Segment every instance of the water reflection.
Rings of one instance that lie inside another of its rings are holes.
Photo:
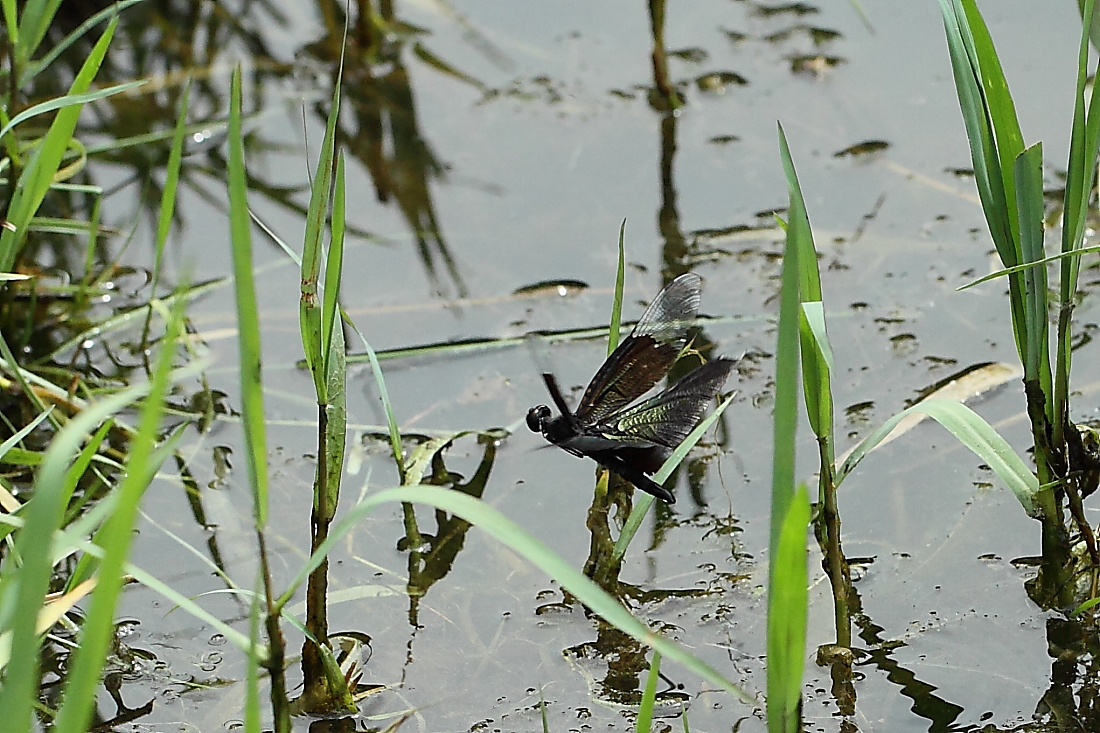
[[[341,55],[345,23],[343,4],[317,0],[316,7],[325,35],[298,49],[291,59],[281,58],[274,40],[295,22],[272,2],[249,1],[238,8],[218,3],[182,4],[140,3],[121,13],[116,46],[132,49],[130,54],[110,54],[99,75],[103,86],[132,79],[148,80],[134,93],[110,97],[90,107],[85,135],[100,138],[87,149],[92,161],[75,180],[88,188],[55,192],[45,213],[79,219],[95,209],[99,180],[112,180],[106,195],[126,191],[129,210],[113,205],[112,220],[127,222],[155,223],[164,186],[158,174],[166,161],[183,83],[191,76],[190,110],[192,140],[181,173],[181,187],[221,209],[224,205],[214,190],[224,188],[225,160],[218,143],[224,139],[225,80],[237,49],[246,48],[249,62],[244,65],[246,106],[256,111],[248,118],[246,149],[253,160],[283,147],[260,123],[287,102],[305,101],[323,126],[330,94],[317,89],[322,79],[334,84],[340,59],[344,62],[342,94],[346,114],[341,117],[338,140],[363,165],[373,184],[378,202],[394,205],[405,222],[433,291],[439,296],[462,297],[467,294],[466,282],[444,235],[432,196],[433,186],[446,181],[447,167],[422,134],[412,77],[403,60],[410,48],[427,68],[461,80],[482,91],[485,86],[432,53],[424,44],[425,30],[402,23],[392,1],[354,3],[346,51]],[[278,183],[278,169],[258,164],[249,166],[249,188],[278,207],[304,218],[306,186]],[[39,75],[29,97],[38,99],[63,93],[61,83],[73,73],[88,51],[80,42],[61,56],[59,73]],[[54,235],[38,239],[51,250],[52,259],[71,272],[81,268],[68,236]],[[64,3],[61,10],[70,19],[57,30],[82,22],[81,5]],[[186,226],[186,210],[177,209],[177,225]],[[480,47],[506,61],[485,41]],[[349,229],[360,237],[372,236],[366,231]],[[103,247],[101,256],[108,262],[110,250]]]
[[[434,585],[450,573],[472,525],[460,517],[449,515],[439,509],[434,512],[435,530],[430,533],[422,531],[413,504],[403,504],[405,535],[398,541],[398,549],[408,553],[407,572],[407,593],[409,598],[408,621],[414,632],[419,626],[419,609],[421,600]],[[474,473],[468,481],[463,482],[461,475],[447,470],[445,463],[444,449],[450,445],[450,440],[431,457],[431,473],[422,478],[422,483],[440,486],[450,486],[455,490],[476,498],[483,496],[496,456],[499,436],[484,434],[477,439],[482,451],[482,457]]]
[[[342,50],[345,22],[342,9],[337,5],[324,4],[325,37],[302,50],[315,61],[328,62],[334,73],[341,58],[345,61],[341,101],[348,114],[340,116],[337,140],[369,171],[379,203],[395,201],[415,241],[428,278],[438,296],[466,297],[467,287],[443,235],[431,195],[432,181],[445,181],[446,169],[421,132],[412,82],[401,56],[409,45],[416,45],[422,59],[446,64],[425,52],[416,38],[423,33],[402,25],[396,16],[393,2],[382,2],[378,9],[379,26],[371,16],[371,3],[359,2],[352,34]],[[313,106],[320,119],[327,119],[327,106],[319,101]],[[467,75],[456,75],[479,90],[485,86]]]

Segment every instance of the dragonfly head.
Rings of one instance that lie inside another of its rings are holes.
[[[545,433],[545,426],[552,420],[552,413],[549,407],[545,405],[540,405],[531,408],[527,414],[526,421],[530,431],[541,433]]]

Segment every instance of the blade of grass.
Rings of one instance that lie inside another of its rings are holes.
[[[71,45],[90,32],[93,28],[109,18],[113,18],[127,8],[145,0],[123,0],[114,3],[89,17],[57,44],[52,46],[48,52],[41,57],[29,62],[20,77],[19,82],[20,87],[26,85],[64,53]]]
[[[769,733],[794,733],[802,729],[799,717],[808,612],[807,554],[807,528],[811,517],[807,487],[801,486],[793,497],[782,523],[776,553],[772,557],[768,600],[767,695],[766,701]]]
[[[0,137],[7,135],[17,126],[27,120],[66,107],[83,105],[90,102],[109,97],[146,84],[147,80],[138,80],[119,84],[89,92],[75,94],[71,93],[66,95],[39,103],[22,111],[5,124],[0,130]]]
[[[1026,322],[1027,348],[1023,356],[1025,380],[1031,378],[1038,379],[1046,396],[1045,405],[1048,411],[1048,420],[1054,416],[1050,414],[1051,378],[1049,355],[1047,271],[1045,267],[1033,267],[1022,272],[1024,313]],[[1022,263],[1044,259],[1044,209],[1041,142],[1020,153],[1014,165]]]
[[[959,292],[995,279],[1023,272],[1030,269],[1046,265],[1054,262],[1079,258],[1085,254],[1100,252],[1100,245],[1090,247],[1083,247],[1075,250],[1048,256],[1036,261],[998,270],[982,277],[969,282],[957,288]]]
[[[338,345],[334,344],[334,329],[339,329],[338,316],[340,287],[344,249],[345,213],[345,181],[344,158],[342,150],[337,157],[336,162],[332,217],[332,236],[326,264],[321,319],[321,342],[325,347],[323,355],[323,371],[329,381],[335,376],[344,372],[339,371],[335,375],[331,363],[333,351],[338,347],[342,355],[344,348],[342,333]],[[343,355],[339,359],[343,364]]]
[[[974,0],[957,0],[957,5],[965,14],[966,23],[961,26],[974,66],[977,70],[994,135],[999,158],[998,162],[1005,188],[1006,216],[1011,226],[1017,222],[1015,180],[1011,174],[1017,158],[1024,150],[1024,143],[1015,108],[1000,61],[988,30]],[[1014,230],[1015,238],[1018,242],[1019,232]]]
[[[63,342],[38,360],[35,364],[44,364],[63,357],[86,341],[101,338],[105,335],[123,330],[145,319],[152,308],[151,304],[147,304],[124,311],[92,326]],[[189,302],[226,284],[228,280],[223,278],[199,283],[178,289],[164,297],[161,302],[170,309],[179,300]]]
[[[335,163],[335,138],[340,106],[340,82],[338,76],[330,103],[330,110],[312,183],[301,256],[301,296],[299,306],[300,326],[303,342],[303,348],[319,402],[327,403],[327,378],[322,365],[330,343],[324,338],[323,305],[319,297],[319,280],[323,266],[323,237],[330,207]]]
[[[80,634],[80,645],[70,661],[63,697],[64,702],[53,725],[54,733],[81,733],[86,730],[90,720],[101,673],[114,636],[114,613],[123,583],[124,566],[131,545],[138,504],[159,467],[154,461],[157,436],[170,384],[176,343],[182,333],[182,314],[178,309],[171,321],[153,372],[148,397],[144,401],[136,435],[132,438],[126,473],[118,489],[119,498],[110,518],[96,537],[106,552],[98,568],[98,582]],[[160,461],[168,456],[161,452]]]
[[[787,183],[789,202],[787,236],[798,250],[799,298],[798,329],[804,400],[809,421],[818,443],[819,467],[818,495],[819,509],[815,528],[823,553],[832,591],[837,644],[846,648],[851,647],[851,627],[847,562],[842,549],[840,516],[833,468],[835,461],[834,407],[831,386],[833,356],[827,333],[816,247],[792,156],[784,132],[780,126],[779,141],[781,161]]]
[[[174,217],[176,200],[180,173],[191,82],[189,76],[181,93],[176,127],[165,172],[165,180],[158,218],[154,249],[154,264],[149,291],[156,298],[161,274],[164,250]],[[143,326],[141,343],[147,343],[153,308],[146,310],[146,319]]]
[[[660,667],[660,653],[655,651],[650,664],[645,687],[643,692],[635,726],[637,733],[650,733]]]
[[[795,488],[795,436],[797,431],[799,362],[800,266],[801,251],[796,238],[788,233],[784,250],[780,296],[780,308],[776,362],[775,406],[774,411],[775,419],[774,434],[770,547],[773,558],[777,549],[780,533]],[[781,125],[778,125],[780,140],[785,140]]]
[[[228,168],[229,207],[234,279],[236,294],[240,364],[241,410],[249,484],[254,502],[254,520],[258,530],[266,527],[268,512],[268,480],[266,468],[266,441],[260,335],[261,331],[252,269],[253,263],[243,146],[241,137],[240,72],[238,68],[232,77],[236,94],[232,97]]]
[[[247,181],[244,161],[241,104],[241,68],[237,66],[231,80],[228,181],[229,187],[229,208],[238,319],[241,408],[247,459],[249,484],[254,504],[254,519],[260,572],[262,576],[266,608],[265,625],[269,646],[268,667],[274,733],[289,733],[291,726],[285,675],[285,641],[277,614],[273,609],[275,593],[273,587],[265,533],[268,517],[268,486],[265,419],[263,405],[263,383],[259,319],[252,262],[251,223],[247,201]]]
[[[1089,39],[1100,26],[1100,16],[1093,0],[1078,1],[1085,21],[1079,47],[1075,102],[1067,169],[1063,212],[1061,249],[1063,253],[1080,251],[1084,240],[1090,200],[1097,169],[1097,159],[1100,152],[1100,85],[1092,83],[1091,98],[1086,109],[1085,91],[1088,80]],[[1072,305],[1076,297],[1080,264],[1080,259],[1070,258],[1063,262],[1060,270],[1059,301],[1061,305],[1058,317],[1054,393],[1053,442],[1061,446],[1065,438],[1063,431],[1067,422],[1070,371],[1072,362]]]
[[[837,481],[838,485],[892,430],[909,413],[921,412],[936,420],[962,443],[983,460],[1012,491],[1030,516],[1035,516],[1036,510],[1035,498],[1041,488],[1037,478],[1028,466],[1003,438],[982,418],[966,406],[953,400],[943,399],[929,399],[915,405],[895,415],[862,441],[837,468]]]
[[[776,355],[774,431],[768,586],[769,590],[767,684],[767,720],[769,733],[792,733],[800,728],[798,717],[801,681],[803,646],[796,643],[800,633],[804,644],[805,616],[798,629],[798,616],[794,609],[792,585],[797,582],[797,557],[801,556],[802,590],[805,594],[805,527],[809,519],[808,500],[801,491],[795,499],[795,450],[797,431],[800,354],[801,289],[804,268],[800,261],[803,256],[813,256],[803,252],[808,234],[801,222],[808,224],[800,195],[792,192],[790,218],[783,256]],[[781,123],[778,132],[784,167],[789,166],[791,158]],[[787,173],[789,190],[798,189],[792,166]],[[797,553],[793,546],[795,533],[798,537]]]
[[[19,25],[18,11],[16,3],[16,0],[3,0],[2,5],[6,29],[9,41],[12,45],[18,47],[21,35]]]
[[[609,322],[607,355],[609,356],[618,347],[620,340],[621,317],[625,275],[625,247],[624,243],[626,219],[621,222],[618,243],[618,258],[616,272],[616,282],[613,299],[611,318]]]
[[[24,5],[20,26],[19,44],[15,48],[16,57],[18,58],[20,67],[25,67],[34,55],[45,36],[62,0],[28,0]]]
[[[0,235],[0,271],[12,271],[26,233],[27,225],[40,206],[67,150],[83,105],[72,105],[60,109],[20,177],[10,203],[7,216],[12,228],[5,227]],[[84,94],[96,75],[106,53],[118,21],[114,18],[85,61],[69,89],[69,94]]]
[[[71,457],[79,454],[81,443],[103,421],[147,393],[152,385],[139,383],[89,406],[71,420],[52,440],[37,477],[34,497],[26,507],[26,522],[15,538],[15,551],[23,562],[16,570],[14,563],[5,563],[0,573],[0,596],[10,598],[13,611],[10,620],[0,631],[10,628],[13,634],[12,655],[0,694],[0,718],[11,733],[23,733],[29,729],[31,706],[37,695],[39,644],[33,624],[42,605],[52,574],[50,545],[63,517],[63,495],[66,475]]]

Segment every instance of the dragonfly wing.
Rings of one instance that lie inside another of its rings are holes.
[[[597,424],[646,393],[666,375],[686,343],[687,333],[696,317],[700,301],[701,281],[695,273],[687,273],[673,280],[655,298],[629,335],[614,351],[599,369],[586,389],[575,414],[580,425],[587,426]]]
[[[725,383],[735,363],[731,359],[720,358],[707,363],[692,371],[668,389],[643,402],[610,416],[596,428],[609,438],[618,438],[628,442],[647,441],[656,445],[674,448],[680,444],[700,421],[708,403],[713,400]]]
[[[662,343],[686,338],[687,333],[697,316],[701,295],[701,278],[694,273],[685,273],[672,280],[657,296],[643,314],[631,332],[631,336],[649,335]]]

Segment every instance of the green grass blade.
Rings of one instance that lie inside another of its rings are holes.
[[[8,209],[7,218],[12,228],[5,227],[0,235],[0,272],[13,270],[30,221],[39,208],[68,149],[82,106],[72,105],[60,109],[18,180]],[[69,89],[69,94],[84,94],[95,77],[107,51],[117,23],[117,19],[112,21],[85,61]]]
[[[1014,216],[1010,215],[1008,198],[995,136],[981,79],[982,69],[978,66],[977,54],[961,0],[940,0],[951,62],[964,123],[969,141],[976,182],[988,226],[1003,264],[1009,268],[1019,263],[1016,241],[1013,231]]]
[[[999,270],[969,282],[957,288],[959,291],[968,289],[995,279],[1020,273],[1032,268],[1043,266],[1055,262],[1079,258],[1085,254],[1100,252],[1100,245],[1090,247],[1084,247],[1071,251],[1062,252],[1031,262]]]
[[[182,332],[182,313],[177,310],[172,319],[152,376],[149,393],[143,404],[137,433],[132,439],[126,473],[118,489],[119,496],[113,512],[97,537],[106,553],[98,569],[98,580],[80,635],[80,645],[69,664],[62,707],[53,725],[54,733],[83,733],[89,724],[101,673],[114,636],[114,613],[123,583],[124,566],[131,545],[138,504],[159,467],[155,453],[156,442],[170,384],[176,343]],[[168,454],[161,452],[158,459],[163,460]]]
[[[771,556],[775,556],[783,522],[794,493],[795,446],[798,412],[800,289],[800,248],[793,221],[788,227],[783,258],[776,359],[773,466],[770,540]],[[782,126],[778,125],[778,129],[782,158],[789,160],[790,156]]]
[[[0,687],[0,720],[5,720],[6,732],[23,733],[29,729],[31,705],[37,698],[39,646],[35,622],[52,577],[51,546],[54,533],[60,526],[64,511],[63,496],[66,476],[71,458],[79,454],[82,442],[102,422],[148,392],[148,383],[132,386],[89,406],[67,424],[53,439],[37,475],[35,495],[25,509],[25,525],[15,538],[15,551],[23,562],[17,569],[12,562],[5,562],[0,573],[0,582],[13,609],[10,620],[0,631],[12,630],[12,657],[5,675],[5,684]]]
[[[841,482],[893,429],[908,413],[919,412],[925,414],[937,421],[987,464],[1012,491],[1030,516],[1036,516],[1036,496],[1041,488],[1037,478],[1024,461],[998,433],[982,418],[962,403],[946,399],[930,399],[919,403],[892,417],[859,444],[837,468],[837,485]]]
[[[549,722],[548,723],[547,708],[542,687],[540,684],[539,691],[539,703],[540,719],[543,733],[550,733]]]
[[[76,348],[83,342],[91,338],[103,338],[105,335],[121,331],[147,318],[153,309],[151,303],[123,311],[111,317],[101,321],[72,337],[62,342],[35,363],[45,364]],[[226,284],[227,279],[219,279],[199,283],[183,288],[179,288],[174,292],[159,300],[166,307],[174,307],[177,301],[191,302],[201,296]]]
[[[18,47],[20,39],[19,22],[16,0],[2,0],[2,5],[6,29],[9,42],[14,46]]]
[[[340,77],[339,74],[334,89],[328,118],[312,186],[306,221],[301,262],[301,297],[299,305],[300,325],[305,356],[313,379],[319,403],[327,403],[326,377],[323,367],[324,359],[329,345],[324,339],[322,320],[322,303],[320,299],[319,286],[323,260],[323,239],[330,206],[335,162],[335,138],[340,109]]]
[[[609,322],[609,328],[607,352],[608,357],[618,347],[620,340],[621,317],[625,275],[625,231],[626,219],[621,222],[618,243],[618,257],[616,275],[616,282],[613,300],[611,318]]]
[[[973,59],[977,68],[994,133],[999,157],[998,163],[1005,183],[1005,195],[1008,206],[1007,214],[1011,223],[1015,221],[1015,190],[1014,179],[1011,173],[1016,159],[1025,148],[1015,108],[1003,70],[988,30],[974,0],[958,0],[965,14],[966,22],[962,28],[965,37],[969,42]]]
[[[154,250],[154,263],[150,286],[150,291],[155,297],[158,291],[163,261],[163,254],[174,217],[186,125],[191,80],[189,77],[183,88],[180,101],[180,107],[168,162],[165,171],[165,179],[158,219]],[[147,342],[153,309],[149,308],[146,312],[146,319],[143,326],[142,343]]]
[[[339,327],[338,318],[340,288],[344,250],[345,218],[345,167],[344,155],[341,151],[336,160],[335,180],[332,213],[332,236],[326,264],[321,324],[322,328],[321,336],[324,347],[324,370],[327,379],[331,381],[333,376],[330,364],[331,354],[334,347],[333,340],[333,329]],[[338,346],[343,349],[343,339]]]
[[[782,520],[777,550],[772,556],[769,586],[767,646],[767,697],[766,702],[769,733],[794,733],[801,730],[799,715],[808,610],[807,555],[807,528],[811,517],[807,487],[801,486],[793,497]]]
[[[1088,71],[1089,33],[1083,30],[1079,47],[1075,102],[1067,169],[1063,214],[1062,239],[1062,251],[1067,252],[1079,248],[1083,240],[1092,184],[1095,178],[1098,151],[1100,144],[1100,90],[1096,84],[1092,84],[1091,94],[1086,105],[1086,93],[1089,77]],[[1078,262],[1072,261],[1066,265],[1071,271],[1062,276],[1062,300],[1067,303],[1076,291]],[[1093,0],[1085,0],[1082,9],[1092,20],[1092,25],[1100,27],[1100,16]]]
[[[809,502],[804,488],[795,496],[794,472],[798,413],[798,390],[800,362],[813,364],[815,369],[823,364],[815,355],[800,354],[802,311],[802,299],[815,295],[820,302],[820,285],[805,258],[816,258],[803,201],[783,127],[779,124],[778,133],[781,157],[787,178],[790,208],[782,266],[776,360],[770,539],[768,638],[768,672],[767,718],[769,733],[791,733],[799,729],[798,715],[806,617],[798,614],[795,585],[805,595],[806,526],[809,520]],[[821,392],[809,389],[809,380],[805,389],[808,410],[821,410],[817,397]],[[810,374],[810,379],[827,380],[827,367],[825,374]],[[803,284],[816,292],[802,293]]]
[[[1044,213],[1042,155],[1042,145],[1038,142],[1020,154],[1014,166],[1022,259],[1023,264],[1044,259]],[[1022,272],[1027,341],[1023,357],[1024,379],[1041,381],[1049,404],[1050,392],[1050,374],[1048,332],[1048,304],[1047,271],[1045,267],[1031,267]]]
[[[252,647],[249,637],[204,609],[193,600],[138,566],[128,563],[124,566],[126,574],[132,576],[137,582],[170,601],[176,606],[224,636],[232,645],[247,653]],[[55,534],[56,558],[77,550],[96,559],[105,558],[105,549],[86,539],[87,527],[93,522],[76,524],[72,527],[60,530]],[[266,648],[261,646],[258,652],[264,659],[267,655]],[[107,503],[103,501],[95,510]]]
[[[74,43],[89,33],[95,27],[104,21],[117,15],[127,8],[145,0],[123,0],[101,10],[85,20],[59,43],[51,47],[49,51],[41,57],[29,62],[20,77],[19,85],[24,86],[32,81],[35,77],[52,64]]]
[[[1061,249],[1063,253],[1082,250],[1091,194],[1096,175],[1098,154],[1100,150],[1100,86],[1093,82],[1087,109],[1085,92],[1088,80],[1089,37],[1095,37],[1100,26],[1100,15],[1093,0],[1078,1],[1085,21],[1079,47],[1075,102],[1067,170],[1063,212]],[[1072,329],[1071,312],[1063,309],[1059,312],[1053,394],[1054,416],[1051,420],[1056,444],[1063,440],[1062,429],[1066,422],[1065,413],[1068,409],[1070,371],[1072,362]],[[1076,297],[1081,260],[1071,257],[1064,261],[1060,269],[1059,303],[1072,304]]]
[[[36,104],[19,113],[0,129],[0,137],[7,135],[16,127],[27,120],[62,108],[81,105],[118,94],[133,88],[146,84],[148,80],[137,80],[116,85],[90,92],[76,94],[72,93]]]
[[[1002,264],[1006,267],[1014,267],[1022,262],[1014,177],[1014,161],[1023,146],[1015,113],[1001,67],[987,30],[973,0],[940,0],[957,92],[970,146],[977,187],[988,226]],[[1009,295],[1014,337],[1022,361],[1028,349],[1027,323],[1022,282],[1013,276],[1009,278]]]
[[[370,363],[373,376],[386,415],[391,447],[401,483],[405,483],[405,468],[401,438],[395,414],[390,401],[383,374],[377,355],[366,338],[350,318],[342,311],[343,318],[355,331],[363,345]]]
[[[240,365],[241,411],[249,480],[254,502],[254,520],[259,530],[266,526],[268,509],[268,479],[266,467],[266,432],[264,416],[260,328],[253,271],[252,252],[241,124],[241,72],[238,66],[232,76],[228,168],[229,210],[237,310]]]
[[[319,320],[322,352],[317,359],[309,360],[323,374],[325,390],[317,395],[318,408],[324,411],[324,435],[319,438],[322,442],[318,449],[323,452],[323,460],[319,464],[319,485],[315,487],[314,504],[315,516],[329,521],[335,514],[339,496],[346,446],[346,350],[342,322],[338,321],[340,288],[343,259],[345,212],[344,158],[341,152],[336,162],[331,225],[332,237],[325,266],[325,276]],[[305,322],[300,320],[300,327],[305,328]],[[310,308],[311,315],[318,311]]]
[[[62,0],[27,0],[24,5],[20,26],[19,44],[15,47],[15,54],[20,67],[25,67],[33,56],[45,36]]]
[[[832,354],[826,331],[817,253],[803,196],[785,135],[779,127],[781,161],[787,183],[789,202],[787,237],[791,239],[798,251],[799,296],[801,304],[799,319],[800,356],[803,375],[803,389],[807,412],[812,429],[819,439],[831,439],[833,427],[833,407],[831,391]]]
[[[635,726],[636,733],[650,733],[660,668],[660,653],[655,651],[650,664]]]
[[[0,459],[4,456],[18,445],[23,439],[40,425],[49,416],[53,409],[52,405],[44,411],[40,413],[25,426],[2,443],[0,443]]]

